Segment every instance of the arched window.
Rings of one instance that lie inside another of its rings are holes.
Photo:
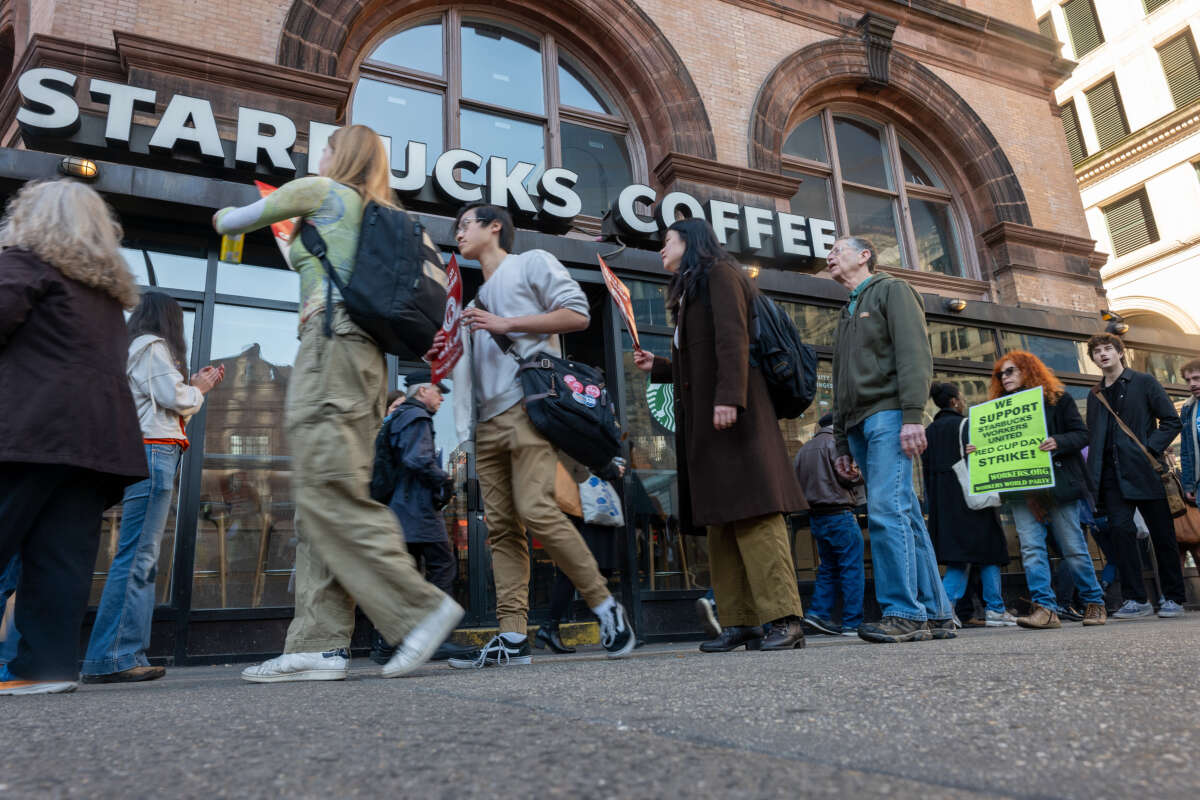
[[[525,161],[537,166],[524,183],[532,194],[538,177],[545,168],[562,166],[581,175],[575,190],[581,195],[583,214],[598,217],[614,202],[620,189],[635,181],[631,129],[615,101],[578,60],[561,48],[553,36],[450,9],[434,18],[410,23],[375,46],[360,66],[351,113],[353,122],[367,124],[393,139],[393,168],[405,170],[403,142],[411,139],[425,142],[429,148],[428,170],[432,170],[433,156],[457,146],[483,155]],[[462,181],[482,183],[482,175],[463,172]]]
[[[963,250],[963,219],[945,182],[917,147],[888,123],[878,122],[857,113],[826,109],[794,126],[781,146],[784,172],[804,179],[791,204],[795,214],[835,220],[839,233],[848,232],[867,237],[876,245],[880,264],[970,278]]]

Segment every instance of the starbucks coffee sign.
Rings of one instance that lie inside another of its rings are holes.
[[[575,189],[582,176],[566,167],[544,168],[531,189],[525,185],[539,165],[459,148],[432,154],[425,142],[412,140],[404,142],[406,170],[401,174],[392,169],[391,185],[402,197],[423,194],[430,183],[439,201],[452,207],[478,200],[506,207],[523,218],[560,228],[582,212],[582,199]],[[713,199],[703,201],[685,192],[670,192],[661,197],[653,187],[637,184],[622,188],[609,213],[628,238],[654,239],[680,215],[708,219],[722,244],[732,251],[763,260],[782,261],[826,257],[836,237],[832,221]],[[175,157],[189,157],[232,168],[264,167],[291,176],[299,171],[293,153],[299,131],[295,121],[282,114],[245,106],[238,108],[234,147],[231,155],[220,137],[210,101],[180,94],[168,97],[145,148],[151,153]],[[23,104],[15,117],[28,140],[71,138],[79,131],[83,115],[75,98],[80,77],[63,69],[40,67],[23,72],[16,83]],[[154,90],[93,78],[87,83],[90,100],[106,107],[102,147],[131,151],[135,113],[154,114],[161,100]],[[319,153],[337,126],[308,121],[308,153]],[[482,185],[461,180],[462,171],[483,175]],[[390,157],[392,140],[381,130]],[[309,158],[308,173],[315,173],[316,159]]]

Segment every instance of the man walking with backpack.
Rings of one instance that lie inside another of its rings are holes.
[[[1182,428],[1181,420],[1162,386],[1153,376],[1125,367],[1123,342],[1113,334],[1101,333],[1088,340],[1089,357],[1102,369],[1103,380],[1090,391],[1087,400],[1087,421],[1089,432],[1088,470],[1092,483],[1099,488],[1098,503],[1106,512],[1124,603],[1111,617],[1117,620],[1153,616],[1155,611],[1147,596],[1134,520],[1134,512],[1139,509],[1149,531],[1165,600],[1157,614],[1165,618],[1182,616],[1186,594],[1170,509],[1156,465]]]
[[[932,357],[926,331],[923,303],[916,291],[903,280],[875,271],[876,249],[862,237],[849,236],[838,239],[826,259],[831,277],[850,291],[849,300],[839,316],[833,361],[834,425],[838,456],[835,467],[843,479],[853,480],[855,462],[865,473],[868,498],[869,529],[876,596],[884,615],[880,622],[863,624],[858,630],[860,638],[872,643],[890,643],[955,637],[952,608],[943,589],[936,558],[913,485],[913,461],[927,446],[923,416],[932,376]]]
[[[531,650],[527,635],[530,567],[527,534],[537,537],[558,568],[569,578],[600,622],[602,642],[610,658],[627,657],[635,645],[634,633],[622,606],[613,598],[595,560],[578,531],[556,505],[554,494],[557,456],[553,446],[533,426],[524,407],[517,360],[536,351],[560,352],[559,335],[585,329],[590,321],[587,297],[564,266],[545,250],[512,254],[514,227],[508,211],[493,205],[469,204],[460,211],[456,221],[459,254],[480,263],[484,279],[474,306],[464,309],[462,319],[470,332],[452,378],[456,389],[455,415],[461,441],[474,439],[477,472],[484,500],[495,582],[499,633],[471,659],[449,659],[454,669],[531,664]],[[504,352],[494,337],[507,335],[514,342],[513,356]],[[441,343],[440,335],[427,358],[431,358]]]

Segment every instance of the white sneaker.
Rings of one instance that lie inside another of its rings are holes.
[[[414,671],[427,662],[441,644],[455,628],[464,615],[464,610],[451,597],[445,596],[437,607],[408,632],[394,654],[381,671],[381,676],[385,678],[401,677]]]
[[[0,682],[0,696],[30,695],[39,694],[64,693],[74,692],[77,688],[78,683],[71,681],[31,681],[15,679]]]
[[[1017,620],[1006,610],[1003,612],[996,612],[991,610],[987,610],[985,616],[985,627],[1013,627],[1017,626]]]
[[[343,648],[322,652],[294,653],[285,654],[245,669],[240,673],[243,680],[260,683],[297,681],[332,680],[344,680],[348,672],[349,651]]]

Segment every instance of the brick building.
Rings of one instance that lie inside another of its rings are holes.
[[[161,579],[153,652],[183,662],[277,652],[289,616],[287,574],[294,546],[286,478],[290,456],[273,420],[294,357],[296,286],[268,234],[250,235],[242,264],[219,262],[219,242],[206,224],[214,208],[256,199],[252,177],[277,183],[308,171],[307,154],[339,123],[366,122],[390,139],[395,187],[449,253],[453,210],[465,198],[485,195],[523,210],[516,248],[544,247],[570,266],[592,299],[593,325],[566,340],[573,356],[605,366],[620,402],[633,468],[625,484],[627,562],[618,587],[649,637],[689,633],[689,605],[708,583],[705,543],[677,533],[672,417],[630,361],[628,337],[605,295],[595,262],[601,254],[631,287],[644,346],[665,352],[671,336],[655,239],[663,215],[678,207],[710,218],[759,282],[787,308],[822,357],[821,393],[812,410],[782,427],[793,452],[807,439],[830,400],[827,376],[835,317],[846,293],[819,272],[834,235],[851,230],[876,240],[884,268],[908,279],[924,293],[938,377],[959,381],[972,401],[984,396],[991,363],[1005,349],[1020,346],[1041,354],[1081,398],[1096,372],[1081,348],[1105,303],[1098,272],[1107,258],[1090,235],[1052,90],[1071,69],[1039,30],[1028,0],[596,0],[481,0],[468,4],[427,0],[210,0],[12,0],[1,2],[0,191],[56,172],[64,155],[94,159],[97,185],[123,217],[129,261],[142,283],[170,292],[187,307],[193,366],[220,359],[245,375],[223,384],[193,426]],[[483,521],[468,459],[454,456],[463,491],[448,513],[460,559],[460,597],[474,626],[494,620]],[[1200,339],[1147,332],[1129,347],[1136,364],[1172,364],[1200,348]],[[798,578],[813,579],[813,549],[805,518],[795,520]],[[535,617],[550,578],[549,564],[535,555]],[[449,426],[438,418],[439,444],[450,451]],[[468,293],[481,277],[467,264]]]

